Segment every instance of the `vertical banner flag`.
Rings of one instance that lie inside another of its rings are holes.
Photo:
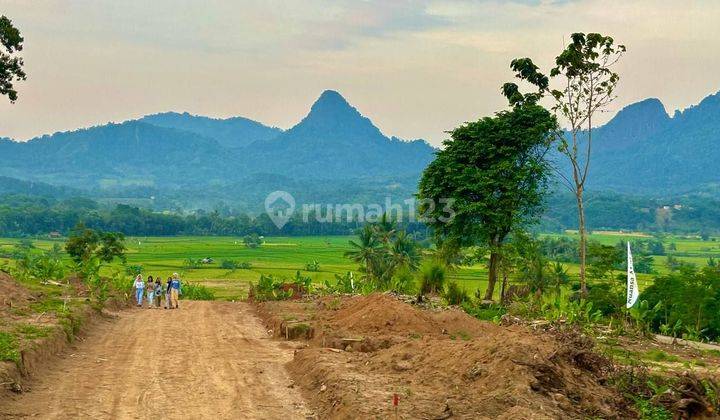
[[[626,307],[631,308],[636,302],[639,296],[638,283],[637,285],[636,275],[634,271],[633,262],[630,246],[630,241],[627,244],[627,301]]]

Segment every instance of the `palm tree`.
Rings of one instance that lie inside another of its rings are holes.
[[[375,231],[370,225],[366,225],[358,234],[358,241],[350,240],[349,243],[352,249],[345,252],[345,256],[348,257],[362,266],[365,273],[366,278],[372,279],[375,275],[373,268],[382,251],[381,244],[376,235]]]
[[[376,233],[377,233],[379,240],[385,244],[389,244],[395,236],[397,232],[397,225],[395,221],[388,217],[387,213],[383,213],[379,221],[373,225]]]
[[[399,231],[391,247],[390,254],[391,264],[394,270],[400,268],[406,268],[414,272],[418,267],[420,262],[421,256],[418,250],[417,244],[413,238],[404,231]]]

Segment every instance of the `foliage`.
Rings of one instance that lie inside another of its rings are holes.
[[[247,248],[256,248],[260,247],[263,243],[263,238],[256,233],[252,233],[252,234],[247,235],[243,238],[243,242]]]
[[[417,286],[415,277],[413,272],[406,268],[402,268],[397,270],[393,276],[391,281],[390,290],[402,294],[411,295],[417,293]]]
[[[239,262],[232,260],[222,260],[220,266],[220,268],[229,270],[234,271],[238,269],[243,269],[248,270],[252,268],[252,264],[248,262]]]
[[[529,58],[514,59],[511,63],[512,70],[516,72],[516,77],[535,86],[539,92],[524,95],[520,94],[517,84],[507,82],[502,89],[512,106],[522,106],[525,102],[534,103],[545,95],[549,95],[555,100],[552,110],[570,124],[569,140],[564,132],[556,131],[559,152],[565,156],[571,167],[571,175],[559,174],[566,185],[575,195],[577,203],[579,236],[580,275],[581,293],[587,295],[586,274],[586,246],[587,234],[585,221],[584,194],[589,169],[592,146],[593,118],[596,114],[603,111],[615,98],[615,89],[619,81],[619,75],[611,70],[626,50],[625,45],[616,45],[613,38],[596,33],[573,33],[570,42],[555,60],[555,67],[550,70],[550,78],[559,78],[560,90],[550,88],[550,81]]]
[[[68,253],[74,262],[81,263],[88,261],[93,258],[97,258],[101,262],[108,263],[117,257],[125,262],[125,255],[124,234],[115,232],[104,232],[86,228],[83,224],[79,224],[72,232],[66,243],[65,248]]]
[[[0,332],[0,362],[5,361],[9,361],[17,363],[20,361],[20,353],[18,345],[17,338],[12,334],[8,332]]]
[[[293,294],[292,290],[283,290],[284,281],[282,279],[278,279],[271,275],[261,275],[261,276],[257,284],[251,285],[251,292],[250,294],[253,299],[259,301],[282,300],[290,298]]]
[[[422,264],[419,271],[420,295],[431,294],[436,294],[443,291],[446,278],[446,268],[440,263],[433,260],[429,260]]]
[[[328,280],[325,280],[324,286],[324,290],[329,293],[345,293],[343,294],[355,293],[359,288],[358,282],[356,281],[352,272],[349,271],[342,275],[335,274],[335,283],[331,284]]]
[[[206,300],[204,301],[214,300],[215,298],[214,292],[206,286],[201,284],[189,282],[185,282],[182,286],[182,298],[192,300]]]
[[[320,265],[318,261],[317,260],[313,260],[312,262],[306,264],[305,267],[305,271],[315,272],[320,271]]]
[[[469,300],[469,295],[468,297],[467,292],[458,285],[457,282],[452,281],[448,283],[445,291],[443,295],[444,299],[451,305],[459,305]]]
[[[647,308],[658,308],[647,314],[643,320],[651,331],[658,331],[662,328],[666,331],[672,331],[676,335],[682,335],[694,340],[705,339],[716,340],[720,335],[720,271],[715,267],[704,267],[698,270],[689,267],[664,276],[657,277],[652,284],[642,292],[641,299],[647,302]]]
[[[507,235],[515,229],[537,219],[550,169],[545,159],[551,140],[551,134],[557,127],[556,119],[545,109],[532,102],[458,127],[451,132],[451,139],[444,142],[444,147],[424,172],[420,182],[418,196],[421,200],[421,211],[440,242],[449,240],[461,246],[480,245],[488,247],[490,254],[488,282],[485,299],[492,299],[499,267],[500,249]]]
[[[143,273],[144,269],[143,266],[138,264],[139,265],[128,265],[125,267],[125,271],[128,276],[135,277],[140,274]]]
[[[125,253],[124,235],[120,233],[104,232],[87,228],[81,224],[75,228],[66,243],[65,248],[74,263],[74,269],[86,283],[89,287],[93,306],[98,310],[102,309],[109,296],[110,282],[118,281],[100,275],[103,264],[111,263],[116,258],[121,260],[123,264],[126,262]],[[112,277],[121,277],[121,273],[115,272]]]
[[[17,81],[26,80],[26,75],[23,70],[24,60],[16,54],[23,49],[23,38],[18,29],[14,27],[10,19],[1,14],[0,19],[0,50],[0,95],[6,95],[13,104],[17,99],[17,92],[14,87],[13,83]]]
[[[418,268],[421,256],[419,246],[413,237],[402,230],[398,229],[397,224],[384,214],[377,223],[368,223],[359,231],[357,240],[349,241],[351,248],[344,255],[360,265],[359,271],[363,274],[363,280],[377,290],[388,290],[392,287],[393,278],[398,271],[407,270],[411,272]]]

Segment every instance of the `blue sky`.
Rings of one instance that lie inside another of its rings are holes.
[[[299,121],[323,89],[336,89],[387,134],[408,138],[425,138],[437,145],[454,125],[503,109],[499,86],[512,77],[507,65],[513,57],[528,56],[548,67],[572,31],[597,31],[611,35],[628,46],[628,54],[617,68],[622,77],[618,98],[607,117],[627,104],[649,97],[659,97],[670,111],[688,106],[720,89],[720,24],[720,2],[651,0],[501,1],[348,1],[232,1],[116,1],[0,0],[0,13],[12,18],[27,40],[24,53],[29,80],[20,85],[20,99],[14,106],[0,100],[0,135],[23,139],[42,134],[132,118],[155,112],[174,110],[220,117],[240,115],[285,128]]]

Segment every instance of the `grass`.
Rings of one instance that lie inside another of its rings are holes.
[[[20,324],[15,326],[15,332],[20,335],[24,338],[28,340],[32,340],[40,338],[47,337],[50,333],[52,331],[52,327],[46,326],[39,326],[28,324]]]
[[[309,237],[267,237],[262,247],[253,249],[245,247],[240,237],[130,237],[126,240],[128,265],[142,265],[144,274],[165,279],[175,272],[179,273],[184,280],[209,289],[216,299],[229,300],[246,297],[250,282],[256,282],[262,274],[285,278],[294,277],[297,270],[317,283],[322,283],[326,280],[334,281],[335,275],[358,270],[357,264],[344,257],[344,252],[349,249],[349,236]],[[696,237],[667,236],[663,240],[667,253],[672,254],[683,261],[704,265],[709,257],[714,257],[720,262],[720,242],[702,241]],[[487,269],[483,263],[470,266],[465,266],[449,273],[447,280],[455,282],[471,296],[477,289],[484,290],[487,285]],[[47,294],[47,302],[35,304],[33,311],[55,310],[61,301],[59,288],[32,284],[30,288]],[[647,236],[639,233],[600,232],[589,235],[591,240],[611,245],[621,241]],[[215,262],[195,268],[187,268],[183,265],[188,258],[199,259],[211,256]],[[32,241],[38,249],[50,249],[55,244],[64,244],[61,239],[42,239]],[[250,263],[250,269],[222,269],[223,260]],[[655,270],[662,275],[668,272],[665,262],[666,256],[655,256]],[[641,289],[650,285],[654,275],[638,274],[638,281]],[[0,239],[0,249],[10,250],[20,239]],[[308,261],[318,261],[319,271],[306,271]],[[570,274],[576,276],[579,270],[578,264],[565,264]],[[108,275],[114,270],[122,270],[119,264],[105,270]],[[567,232],[566,236],[577,236],[576,232]],[[670,251],[670,243],[675,244],[676,250]],[[501,288],[496,287],[496,298]]]
[[[20,359],[20,353],[17,338],[13,334],[6,332],[0,332],[0,361],[9,361],[19,363]]]

